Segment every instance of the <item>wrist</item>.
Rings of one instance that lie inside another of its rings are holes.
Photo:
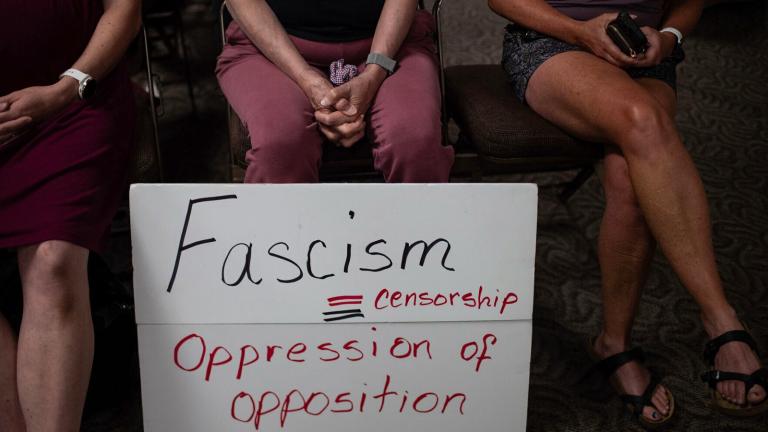
[[[661,46],[661,50],[663,57],[667,57],[671,55],[674,49],[678,42],[677,36],[672,33],[666,32],[660,32],[659,35]]]
[[[388,71],[381,66],[377,64],[372,63],[366,65],[364,70],[360,76],[370,80],[375,84],[377,88],[380,86],[389,74]]]
[[[294,79],[301,89],[302,89],[306,92],[310,91],[317,86],[329,81],[326,77],[325,77],[317,70],[311,67],[308,67],[297,74]]]
[[[67,76],[62,76],[58,82],[52,85],[52,89],[53,89],[58,101],[63,104],[67,104],[79,98],[78,88],[79,90],[79,82],[74,78]]]
[[[584,48],[588,48],[588,41],[592,33],[589,25],[589,21],[580,21],[572,19],[568,21],[568,25],[566,28],[566,37],[565,42]]]

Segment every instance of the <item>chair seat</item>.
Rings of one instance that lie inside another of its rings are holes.
[[[602,146],[577,140],[566,134],[549,122],[538,115],[516,98],[500,65],[463,65],[448,67],[445,71],[446,98],[448,111],[463,133],[473,144],[477,152],[486,159],[519,159],[523,158],[545,164],[550,163],[555,167],[561,168],[571,164],[575,166],[586,164],[602,157]],[[548,169],[540,166],[531,169]]]

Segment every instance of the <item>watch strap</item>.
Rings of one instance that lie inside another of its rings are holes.
[[[70,77],[74,79],[78,82],[78,95],[81,100],[85,99],[84,93],[83,93],[86,82],[93,79],[91,76],[83,72],[73,68],[71,68],[63,72],[59,77],[60,79],[65,76]]]
[[[662,29],[661,28],[660,32],[667,32],[672,34],[676,36],[678,44],[682,44],[683,39],[683,35],[682,32],[677,29],[673,27],[666,27]]]
[[[388,71],[389,74],[395,73],[394,72],[397,62],[389,57],[385,55],[378,53],[370,53],[367,58],[366,64],[375,64],[379,66]]]
[[[83,72],[73,68],[70,68],[64,72],[58,77],[61,78],[67,76],[72,77],[80,83],[81,83],[88,78],[91,78],[91,76]]]

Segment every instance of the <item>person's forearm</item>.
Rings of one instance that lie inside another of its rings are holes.
[[[408,33],[414,19],[417,9],[417,0],[386,0],[379,18],[373,39],[371,48],[371,52],[385,55],[391,58],[395,57]],[[382,68],[376,65],[372,65],[365,70],[371,72],[375,72],[382,79],[386,76],[387,72]]]
[[[521,26],[543,33],[572,44],[580,44],[580,22],[562,14],[543,0],[488,0],[489,7],[497,14]]]
[[[118,63],[137,33],[141,23],[141,2],[137,0],[103,0],[104,11],[85,49],[79,58],[71,67],[87,74],[98,80],[104,78]],[[63,104],[68,103],[76,98],[78,93],[78,84],[76,80],[65,75],[58,82],[53,85],[55,98]]]
[[[672,0],[669,9],[666,13],[661,27],[673,27],[679,30],[683,35],[687,35],[692,32],[699,20],[703,9],[703,0]]]
[[[104,78],[118,63],[137,33],[141,23],[140,11],[142,3],[138,0],[104,0],[104,11],[85,50],[72,67],[88,74],[98,80]]]
[[[305,73],[310,67],[298,51],[290,39],[287,33],[267,3],[263,0],[228,0],[228,7],[234,18],[251,41],[266,57],[297,84],[302,85],[302,80]]]

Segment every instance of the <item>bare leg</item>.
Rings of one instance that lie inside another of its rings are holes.
[[[638,203],[632,186],[626,161],[620,151],[614,146],[607,146],[602,179],[606,198],[606,207],[601,224],[598,246],[598,250],[602,279],[603,315],[602,331],[596,340],[595,351],[604,357],[628,350],[631,344],[631,330],[636,313],[641,291],[646,282],[648,269],[655,247],[655,242]],[[616,378],[624,393],[641,394],[651,379],[648,370],[635,363],[630,363],[617,371]],[[665,84],[657,80],[638,80],[654,96],[656,83],[667,88],[672,97],[667,99],[662,87],[659,101],[670,116],[674,116],[675,102],[674,92]],[[659,389],[651,400],[660,410],[662,415],[667,415],[669,402],[664,391]],[[648,406],[644,411],[645,417],[654,418],[653,410]]]
[[[0,425],[3,431],[14,432],[25,432],[24,421],[20,407],[16,382],[16,353],[17,345],[15,336],[6,319],[0,313]]]
[[[603,358],[628,350],[631,345],[631,330],[636,313],[641,291],[646,281],[648,268],[654,250],[655,244],[635,197],[629,177],[626,161],[617,148],[609,146],[604,161],[604,174],[602,178],[606,197],[606,207],[601,224],[598,242],[598,251],[602,280],[603,315],[602,330],[595,342],[594,351]],[[640,364],[632,362],[624,365],[614,373],[614,384],[621,393],[641,395],[650,381],[650,372]],[[668,414],[670,405],[664,387],[660,386],[651,399],[658,412],[651,407],[644,408],[643,414],[646,418],[657,419]]]
[[[79,431],[82,413],[93,357],[93,332],[88,291],[87,270],[88,250],[63,241],[49,241],[37,245],[20,248],[18,254],[23,286],[24,302],[23,316],[18,345],[18,377],[19,397],[28,432],[46,431],[67,432]]]
[[[580,138],[618,145],[627,163],[629,177],[639,205],[651,231],[680,279],[701,307],[705,330],[712,337],[741,326],[732,307],[727,303],[716,268],[711,239],[707,202],[699,175],[678,134],[673,120],[666,111],[657,94],[649,93],[648,86],[634,81],[622,71],[590,54],[582,52],[568,52],[552,57],[537,70],[529,83],[526,98],[532,108],[544,117]],[[716,366],[749,374],[760,366],[758,361],[745,344],[731,343],[722,348]],[[743,383],[725,382],[720,391],[737,403],[743,398]],[[752,401],[762,400],[765,390],[756,386],[749,396]]]

